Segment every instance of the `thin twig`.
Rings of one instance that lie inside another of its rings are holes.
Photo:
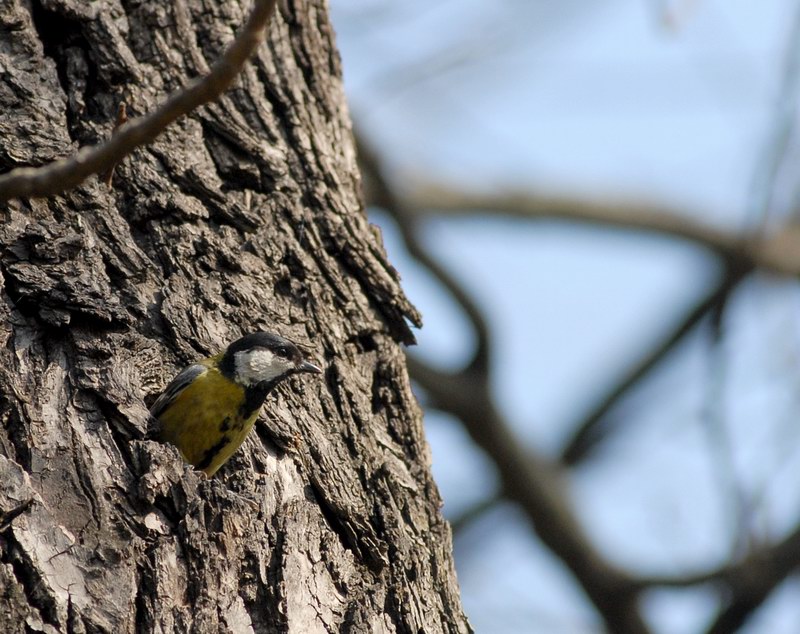
[[[708,375],[705,385],[703,403],[700,414],[701,427],[704,432],[707,449],[720,499],[729,520],[724,523],[731,528],[730,552],[732,561],[750,549],[755,540],[753,532],[753,506],[747,488],[741,480],[736,461],[734,443],[727,421],[727,409],[725,405],[726,387],[729,371],[728,351],[724,343],[726,298],[711,310],[708,338]]]
[[[773,203],[781,168],[786,166],[787,153],[792,143],[797,116],[798,96],[798,85],[800,81],[800,7],[797,6],[785,49],[780,88],[776,102],[768,138],[761,152],[761,159],[757,161],[750,189],[750,197],[748,213],[752,224],[760,231],[768,226],[769,218],[773,211]],[[796,181],[795,170],[791,168],[791,181]]]
[[[126,102],[120,102],[117,113],[116,121],[112,135],[123,125],[128,121]],[[107,187],[111,187],[114,174],[117,163],[113,163],[108,170],[103,179]]]
[[[455,537],[461,532],[470,524],[504,501],[504,497],[499,493],[485,497],[462,512],[457,516],[450,520],[451,529]]]
[[[202,105],[213,101],[230,86],[246,61],[264,39],[264,34],[277,0],[255,0],[255,5],[244,27],[229,47],[204,78],[194,81],[165,101],[163,105],[153,112],[124,124],[108,141],[97,146],[81,149],[75,155],[38,168],[18,168],[0,178],[0,201],[16,197],[45,196],[59,193],[77,185],[89,176],[100,172],[112,164],[116,164],[136,148],[152,141],[172,122]]]
[[[608,417],[609,412],[665,358],[697,325],[714,307],[723,303],[743,277],[745,271],[730,269],[716,287],[693,305],[690,311],[632,366],[625,376],[620,379],[574,427],[575,430],[562,451],[561,460],[568,465],[574,465],[584,460],[616,429],[621,421]]]

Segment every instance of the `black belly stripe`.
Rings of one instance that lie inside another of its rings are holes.
[[[220,432],[224,433],[230,430],[231,428],[231,422],[230,417],[225,417],[221,423],[220,426]]]
[[[243,421],[249,419],[263,404],[268,394],[278,381],[258,383],[254,386],[246,388],[245,393],[245,397],[239,409],[238,415],[239,419]]]
[[[203,454],[203,458],[195,465],[195,468],[202,470],[206,469],[212,462],[217,455],[231,442],[231,438],[227,435],[223,435],[221,439],[216,444],[210,448]]]

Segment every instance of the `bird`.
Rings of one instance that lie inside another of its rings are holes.
[[[246,335],[233,342],[221,353],[195,362],[178,373],[150,408],[150,415],[158,421],[157,437],[176,446],[184,460],[210,478],[232,456],[249,434],[268,394],[283,380],[297,373],[321,373],[323,369],[305,360],[295,343],[276,334],[267,332],[255,332]]]

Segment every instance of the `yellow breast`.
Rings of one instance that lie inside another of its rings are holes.
[[[159,417],[162,425],[161,438],[177,447],[186,461],[211,476],[222,466],[239,447],[250,431],[258,415],[259,408],[246,419],[241,418],[240,409],[245,399],[245,392],[243,388],[224,377],[216,367],[209,367],[208,371],[200,375],[185,388]]]

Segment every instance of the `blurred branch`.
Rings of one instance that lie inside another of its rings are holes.
[[[644,231],[686,240],[711,250],[721,258],[726,267],[722,281],[704,297],[630,371],[587,416],[564,452],[564,464],[574,464],[615,428],[605,415],[709,313],[719,313],[733,290],[756,266],[775,272],[792,275],[800,274],[800,230],[790,227],[766,240],[754,235],[740,236],[689,220],[683,215],[660,207],[634,204],[607,204],[564,198],[521,196],[484,197],[431,188],[408,199],[398,197],[384,176],[378,158],[360,143],[360,155],[370,203],[381,206],[396,219],[410,254],[430,270],[459,302],[478,333],[480,363],[473,362],[459,372],[442,372],[409,355],[408,366],[412,377],[422,386],[434,407],[453,414],[461,420],[473,440],[489,454],[500,472],[503,496],[521,505],[543,543],[571,570],[612,632],[648,632],[637,606],[641,592],[656,586],[681,587],[704,584],[718,585],[730,598],[709,632],[728,632],[742,624],[784,578],[800,564],[800,529],[778,545],[757,552],[737,564],[697,576],[636,578],[614,566],[596,550],[579,524],[558,465],[524,447],[494,403],[490,386],[490,337],[485,317],[456,279],[444,271],[418,239],[418,226],[425,217],[502,214],[523,219],[547,218],[594,224],[623,230]],[[491,499],[475,507],[478,514],[491,504]]]
[[[724,344],[724,326],[725,306],[722,302],[713,308],[710,315],[707,377],[704,387],[703,403],[700,414],[701,427],[705,433],[706,445],[724,513],[729,515],[725,525],[730,526],[731,540],[731,559],[736,560],[740,555],[749,551],[756,540],[753,529],[754,515],[750,494],[739,476],[732,433],[727,424],[726,387],[730,368],[727,350]]]
[[[598,402],[575,428],[572,436],[563,449],[561,458],[564,463],[571,466],[583,461],[606,438],[613,432],[620,421],[608,417],[608,413],[646,376],[687,336],[708,313],[724,303],[729,295],[743,278],[746,271],[729,268],[720,283],[709,293],[699,300],[684,317],[649,350],[645,352],[622,379],[604,396]]]
[[[358,142],[359,156],[370,202],[386,209],[397,221],[409,252],[441,282],[461,305],[477,332],[478,346],[472,362],[459,373],[441,372],[412,357],[407,357],[410,375],[425,389],[434,407],[452,413],[462,421],[473,440],[489,454],[499,470],[505,496],[519,504],[530,519],[543,543],[554,552],[573,573],[611,631],[621,634],[645,634],[649,631],[638,610],[636,586],[627,575],[610,564],[593,547],[578,522],[569,502],[569,493],[563,485],[559,468],[542,457],[524,448],[495,406],[490,389],[490,342],[488,326],[482,313],[459,283],[440,266],[418,239],[416,219],[407,206],[394,193],[383,173],[379,160],[363,142]]]
[[[660,576],[645,577],[639,580],[640,587],[665,587],[680,588],[708,584],[714,584],[730,588],[731,594],[728,602],[729,606],[741,601],[738,595],[747,594],[752,587],[763,588],[767,587],[774,588],[794,570],[800,567],[800,526],[778,543],[758,549],[737,563],[723,566],[715,570],[694,575]]]
[[[369,203],[379,206],[391,213],[397,223],[409,253],[438,279],[460,306],[473,326],[476,337],[476,348],[470,366],[476,369],[488,369],[490,337],[489,329],[482,312],[474,301],[450,273],[424,249],[417,236],[417,226],[410,211],[394,192],[383,175],[378,158],[360,137],[356,136],[356,144]]]
[[[610,631],[622,634],[645,633],[649,631],[638,611],[636,583],[624,573],[609,563],[593,547],[588,537],[581,528],[569,501],[571,496],[563,484],[560,468],[533,452],[525,449],[495,406],[490,391],[488,375],[467,370],[453,374],[434,369],[410,356],[408,364],[411,375],[424,389],[433,406],[453,414],[462,421],[473,440],[491,456],[499,471],[505,496],[518,503],[531,521],[540,539],[572,572],[605,621]]]
[[[797,559],[795,559],[791,568],[785,572],[777,570],[761,577],[754,583],[748,580],[740,586],[732,588],[732,594],[726,606],[718,615],[714,622],[707,630],[707,634],[726,634],[739,630],[753,614],[759,608],[775,589],[796,566]]]
[[[765,237],[758,234],[739,234],[693,220],[692,216],[666,207],[633,200],[600,201],[569,196],[517,193],[496,195],[464,192],[440,186],[429,185],[416,188],[408,195],[404,205],[417,217],[458,217],[500,215],[529,220],[553,220],[595,225],[625,231],[652,233],[684,240],[711,251],[742,269],[757,267],[779,274],[795,276],[800,275],[800,227],[788,226],[774,235]]]
[[[780,87],[768,139],[761,153],[761,159],[756,164],[750,195],[750,216],[760,230],[767,226],[772,209],[781,166],[785,164],[789,148],[794,134],[800,78],[800,7],[796,7],[792,27],[786,43]],[[796,180],[793,168],[791,180]]]
[[[44,196],[56,194],[78,185],[89,176],[109,169],[109,165],[115,165],[136,148],[152,141],[172,122],[202,105],[213,101],[230,86],[247,60],[263,40],[265,31],[277,0],[255,0],[255,5],[246,23],[236,38],[206,76],[193,82],[170,98],[155,111],[126,123],[106,142],[96,146],[82,149],[72,156],[38,168],[18,168],[0,177],[0,202],[15,197]]]
[[[725,606],[708,629],[706,634],[725,634],[738,630],[780,584],[794,571],[800,567],[800,526],[779,543],[757,550],[740,562],[703,574],[672,577],[653,577],[641,580],[642,587],[684,587],[707,584],[714,584],[725,590]]]
[[[496,494],[488,497],[484,498],[467,509],[450,521],[451,529],[454,536],[465,529],[467,525],[478,519],[487,512],[503,502],[505,498],[501,494]]]

